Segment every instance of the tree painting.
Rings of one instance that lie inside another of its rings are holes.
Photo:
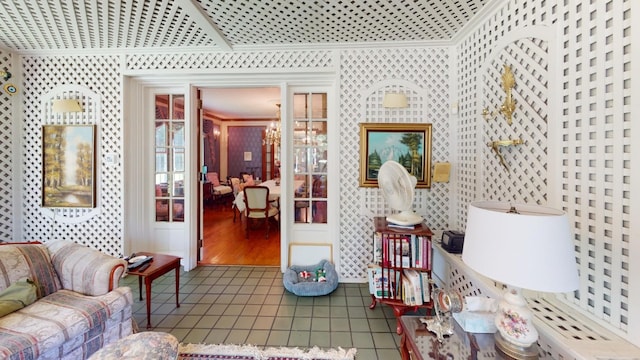
[[[422,170],[421,165],[422,163],[420,153],[424,139],[424,135],[421,133],[403,133],[400,143],[406,145],[409,149],[409,153],[405,155],[401,158],[403,166],[408,169],[409,173],[414,176],[418,178],[422,178]]]
[[[419,179],[423,179],[421,149],[423,148],[424,136],[424,132],[409,132],[388,131],[384,132],[369,132],[368,172],[367,177],[377,179],[377,174],[381,166],[385,161],[390,160],[396,161],[405,167],[409,173]]]
[[[95,207],[95,173],[94,169],[95,129],[94,125],[45,125],[43,129],[43,207]]]
[[[360,177],[359,186],[364,187],[378,187],[377,180],[379,170],[384,163],[391,160],[395,161],[402,165],[410,175],[414,175],[417,181],[416,188],[429,188],[431,184],[431,137],[432,125],[428,123],[418,123],[414,124],[402,123],[360,123]]]

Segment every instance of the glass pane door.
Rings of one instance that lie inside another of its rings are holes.
[[[328,150],[327,143],[327,93],[295,93],[293,99],[293,149],[294,155],[293,159],[294,175],[294,223],[327,223],[327,163],[328,159],[327,154]]]
[[[155,96],[155,111],[156,115],[155,124],[155,218],[157,222],[184,222],[184,191],[185,169],[185,130],[184,107],[184,95],[163,94]]]

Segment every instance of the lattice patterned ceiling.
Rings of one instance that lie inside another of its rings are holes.
[[[189,47],[225,50],[251,46],[325,44],[450,40],[489,0],[314,0],[264,1],[258,0],[101,0],[0,0],[0,46],[17,51],[27,51],[69,49],[137,49]]]

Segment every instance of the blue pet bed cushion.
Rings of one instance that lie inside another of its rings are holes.
[[[283,282],[285,289],[298,296],[317,296],[326,295],[334,291],[338,285],[338,276],[333,265],[328,260],[323,260],[319,263],[314,265],[302,266],[293,265],[286,270],[283,276]]]

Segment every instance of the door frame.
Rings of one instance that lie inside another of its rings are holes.
[[[129,101],[125,102],[123,112],[128,118],[123,127],[124,149],[123,153],[124,171],[123,191],[124,195],[124,245],[125,253],[144,251],[164,253],[182,257],[181,263],[187,271],[198,265],[190,255],[189,241],[195,234],[191,225],[195,220],[190,208],[196,196],[194,188],[190,185],[196,177],[191,174],[190,159],[193,153],[190,144],[185,149],[185,222],[164,223],[155,221],[154,191],[155,175],[154,134],[155,95],[160,93],[181,94],[185,95],[185,140],[191,139],[187,115],[191,113],[189,88],[184,83],[155,79],[147,79],[128,76],[124,78],[125,96]]]
[[[187,150],[185,189],[185,216],[182,250],[180,254],[185,271],[189,271],[197,266],[199,238],[197,212],[202,210],[199,203],[197,187],[200,186],[198,144],[200,135],[198,130],[196,102],[198,89],[205,88],[272,87],[280,87],[282,100],[282,128],[283,138],[281,150],[283,155],[291,148],[288,143],[292,137],[292,124],[286,122],[292,110],[289,106],[290,89],[298,88],[317,89],[327,91],[333,105],[328,116],[337,120],[334,128],[338,130],[338,102],[335,97],[338,92],[338,80],[336,72],[325,72],[298,74],[294,73],[252,74],[187,74],[176,77],[166,77],[155,75],[125,76],[125,92],[131,95],[125,105],[124,113],[133,121],[126,121],[124,136],[126,153],[147,156],[145,140],[140,141],[140,136],[144,136],[144,122],[148,120],[150,105],[144,93],[150,88],[161,88],[184,89]],[[124,226],[125,241],[124,247],[127,252],[153,248],[152,224],[145,200],[152,193],[146,194],[145,184],[150,183],[149,171],[142,171],[140,164],[147,164],[142,167],[149,167],[147,158],[137,158],[135,156],[125,161],[125,193],[132,196],[125,196],[125,213],[132,215]],[[288,251],[294,229],[292,212],[285,206],[282,213],[281,234],[281,272],[285,271],[288,265]],[[339,191],[335,190],[330,192],[329,201],[336,207],[328,212],[335,214],[335,220],[330,222],[329,230],[333,244],[339,244],[337,211],[339,203]],[[287,169],[292,166],[287,156],[281,156],[281,173],[284,200],[292,199],[293,189],[288,189]],[[338,151],[334,151],[331,162],[336,170],[328,170],[333,178],[339,178],[337,163]],[[335,141],[334,149],[338,148],[339,139],[336,131],[332,137]],[[338,267],[339,252],[333,252],[334,261]]]

